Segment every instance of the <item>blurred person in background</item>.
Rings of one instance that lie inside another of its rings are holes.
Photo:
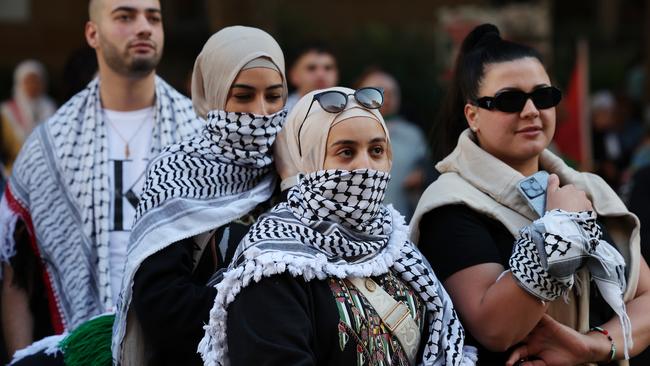
[[[314,90],[332,87],[338,84],[338,69],[336,57],[331,49],[326,44],[319,42],[313,42],[302,46],[295,55],[293,63],[289,69],[288,78],[290,84],[296,89],[289,96],[285,107],[290,111],[300,98],[306,94]]]
[[[630,177],[624,192],[624,198],[630,210],[638,216],[641,222],[641,238],[650,238],[650,126],[647,126],[642,141],[633,158],[626,175]],[[650,245],[642,245],[641,250],[643,255],[646,259],[650,258]]]
[[[623,182],[623,174],[629,163],[633,154],[639,143],[642,135],[642,127],[639,121],[639,113],[631,99],[622,94],[616,95],[608,91],[600,91],[593,95],[591,105],[592,113],[591,118],[593,131],[592,132],[594,167],[596,174],[600,175],[614,190],[618,190]]]
[[[646,127],[643,139],[632,160],[630,167],[626,173],[630,178],[626,186],[624,193],[624,197],[630,211],[637,215],[641,223],[640,234],[641,238],[650,238],[650,125],[646,125]],[[646,350],[631,360],[629,365],[636,366],[645,366],[650,364],[650,350]],[[646,260],[650,259],[650,243],[641,242],[641,251],[642,255]]]
[[[9,174],[13,163],[22,145],[37,124],[53,115],[56,110],[56,106],[52,99],[46,95],[47,87],[47,74],[44,67],[38,60],[27,60],[20,63],[16,68],[14,74],[13,97],[0,105],[0,158],[6,169],[5,173]]]
[[[393,76],[378,68],[372,68],[364,72],[357,83],[357,88],[370,87],[376,87],[384,89],[384,105],[379,109],[386,122],[390,134],[393,154],[393,167],[391,173],[391,179],[386,190],[385,203],[392,205],[409,220],[422,193],[433,168],[430,158],[427,141],[422,131],[418,126],[399,115],[401,103],[401,92],[399,84]]]
[[[620,172],[618,168],[618,162],[622,157],[622,148],[616,132],[616,120],[615,116],[616,108],[616,102],[613,94],[609,91],[599,91],[591,97],[591,116],[593,149],[594,167],[595,172],[602,177],[609,185],[613,187],[617,186]]]
[[[156,68],[162,56],[164,37],[159,0],[90,0],[88,9],[90,18],[85,27],[85,40],[95,50],[100,75],[56,111],[55,115],[39,126],[26,141],[15,162],[12,174],[0,203],[0,260],[2,264],[2,326],[8,351],[16,359],[28,355],[47,359],[32,360],[33,364],[44,364],[50,360],[36,345],[22,349],[35,341],[53,334],[61,334],[102,313],[113,311],[118,298],[129,239],[148,161],[168,145],[197,134],[204,123],[195,114],[191,102],[156,75]],[[55,347],[58,339],[50,339]]]
[[[63,76],[64,100],[67,100],[71,98],[86,87],[88,83],[96,77],[98,69],[97,60],[94,49],[87,44],[82,47],[72,52],[66,61],[63,71]]]

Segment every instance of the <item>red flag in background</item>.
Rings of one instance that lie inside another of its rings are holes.
[[[591,143],[591,133],[589,121],[589,108],[588,104],[589,86],[588,73],[589,75],[588,46],[586,41],[582,40],[577,42],[576,62],[569,83],[563,94],[563,100],[560,105],[554,140],[555,147],[567,163],[581,170],[591,171],[592,164]]]

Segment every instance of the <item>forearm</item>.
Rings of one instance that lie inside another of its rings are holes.
[[[480,308],[475,324],[477,329],[472,332],[484,346],[495,351],[504,351],[523,340],[528,333],[532,330],[546,311],[547,306],[538,299],[524,291],[516,282],[509,272],[491,286],[487,290],[480,303]]]
[[[630,357],[634,356],[645,350],[650,343],[650,314],[647,309],[650,309],[650,293],[645,293],[633,299],[626,304],[626,309],[632,325],[632,334],[633,344],[629,351]],[[618,316],[615,316],[600,327],[607,330],[615,343],[617,351],[616,356],[617,359],[624,359],[624,339],[623,330]]]
[[[13,270],[10,265],[5,264],[3,270],[2,309],[2,326],[8,354],[11,355],[17,350],[24,348],[33,342],[33,317],[30,311],[28,295],[26,290],[13,284]]]
[[[495,263],[485,263],[468,268],[449,277],[444,283],[467,330],[484,346],[493,351],[502,352],[521,341],[534,327],[546,311],[547,306],[521,288],[509,272],[499,278],[499,274],[503,272],[503,267]]]

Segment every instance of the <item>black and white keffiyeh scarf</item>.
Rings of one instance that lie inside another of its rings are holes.
[[[243,193],[258,185],[263,178],[273,169],[272,147],[277,133],[281,130],[286,114],[284,110],[268,116],[220,111],[212,111],[207,114],[208,122],[200,136],[168,147],[150,165],[142,197],[137,208],[136,221],[144,214],[175,198],[192,199],[207,199]]]
[[[30,245],[44,265],[45,284],[50,302],[51,315],[56,333],[76,327],[80,323],[113,307],[115,299],[111,299],[109,267],[109,205],[110,201],[107,126],[102,116],[99,94],[99,80],[95,79],[89,85],[60,108],[55,115],[36,129],[25,143],[13,169],[13,174],[0,204],[0,250],[2,261],[7,262],[15,254],[14,229],[19,218],[26,224],[30,237]],[[203,124],[193,111],[191,101],[179,93],[157,76],[155,82],[155,117],[150,156],[156,155],[165,146],[197,134]]]
[[[521,229],[520,234],[513,248],[513,252],[509,262],[511,273],[521,287],[534,296],[544,301],[552,301],[561,296],[567,299],[569,292],[578,278],[577,271],[583,267],[587,268],[601,295],[619,317],[624,335],[624,349],[626,360],[629,356],[628,351],[632,344],[631,323],[626,311],[623,295],[626,288],[625,261],[621,254],[610,244],[602,239],[602,233],[594,212],[567,212],[560,210],[551,210],[539,219]]]
[[[241,290],[254,281],[285,272],[308,281],[315,279],[377,276],[392,271],[413,288],[427,305],[428,336],[421,365],[474,365],[475,353],[468,347],[464,350],[464,331],[454,310],[450,299],[427,262],[408,238],[408,229],[402,216],[392,208],[381,205],[389,174],[366,169],[351,171],[331,170],[315,172],[301,177],[299,184],[288,192],[288,201],[275,206],[271,211],[261,216],[242,241],[235,254],[235,258],[219,283],[215,286],[218,292],[199,350],[206,365],[229,365],[227,353],[227,308]]]
[[[285,120],[286,109],[271,115],[259,115],[219,111],[209,111],[207,124],[200,135],[193,138],[168,147],[150,163],[130,240],[115,325],[112,348],[114,359],[120,360],[131,298],[134,278],[139,267],[145,259],[173,243],[220,227],[247,214],[260,204],[268,201],[274,192],[276,181],[273,163],[272,145]]]

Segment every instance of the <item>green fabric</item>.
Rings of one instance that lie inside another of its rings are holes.
[[[99,316],[83,323],[69,334],[60,344],[60,347],[63,352],[66,366],[83,366],[88,365],[101,366],[105,365],[108,366],[112,365],[111,341],[113,324],[116,316],[112,314]]]

